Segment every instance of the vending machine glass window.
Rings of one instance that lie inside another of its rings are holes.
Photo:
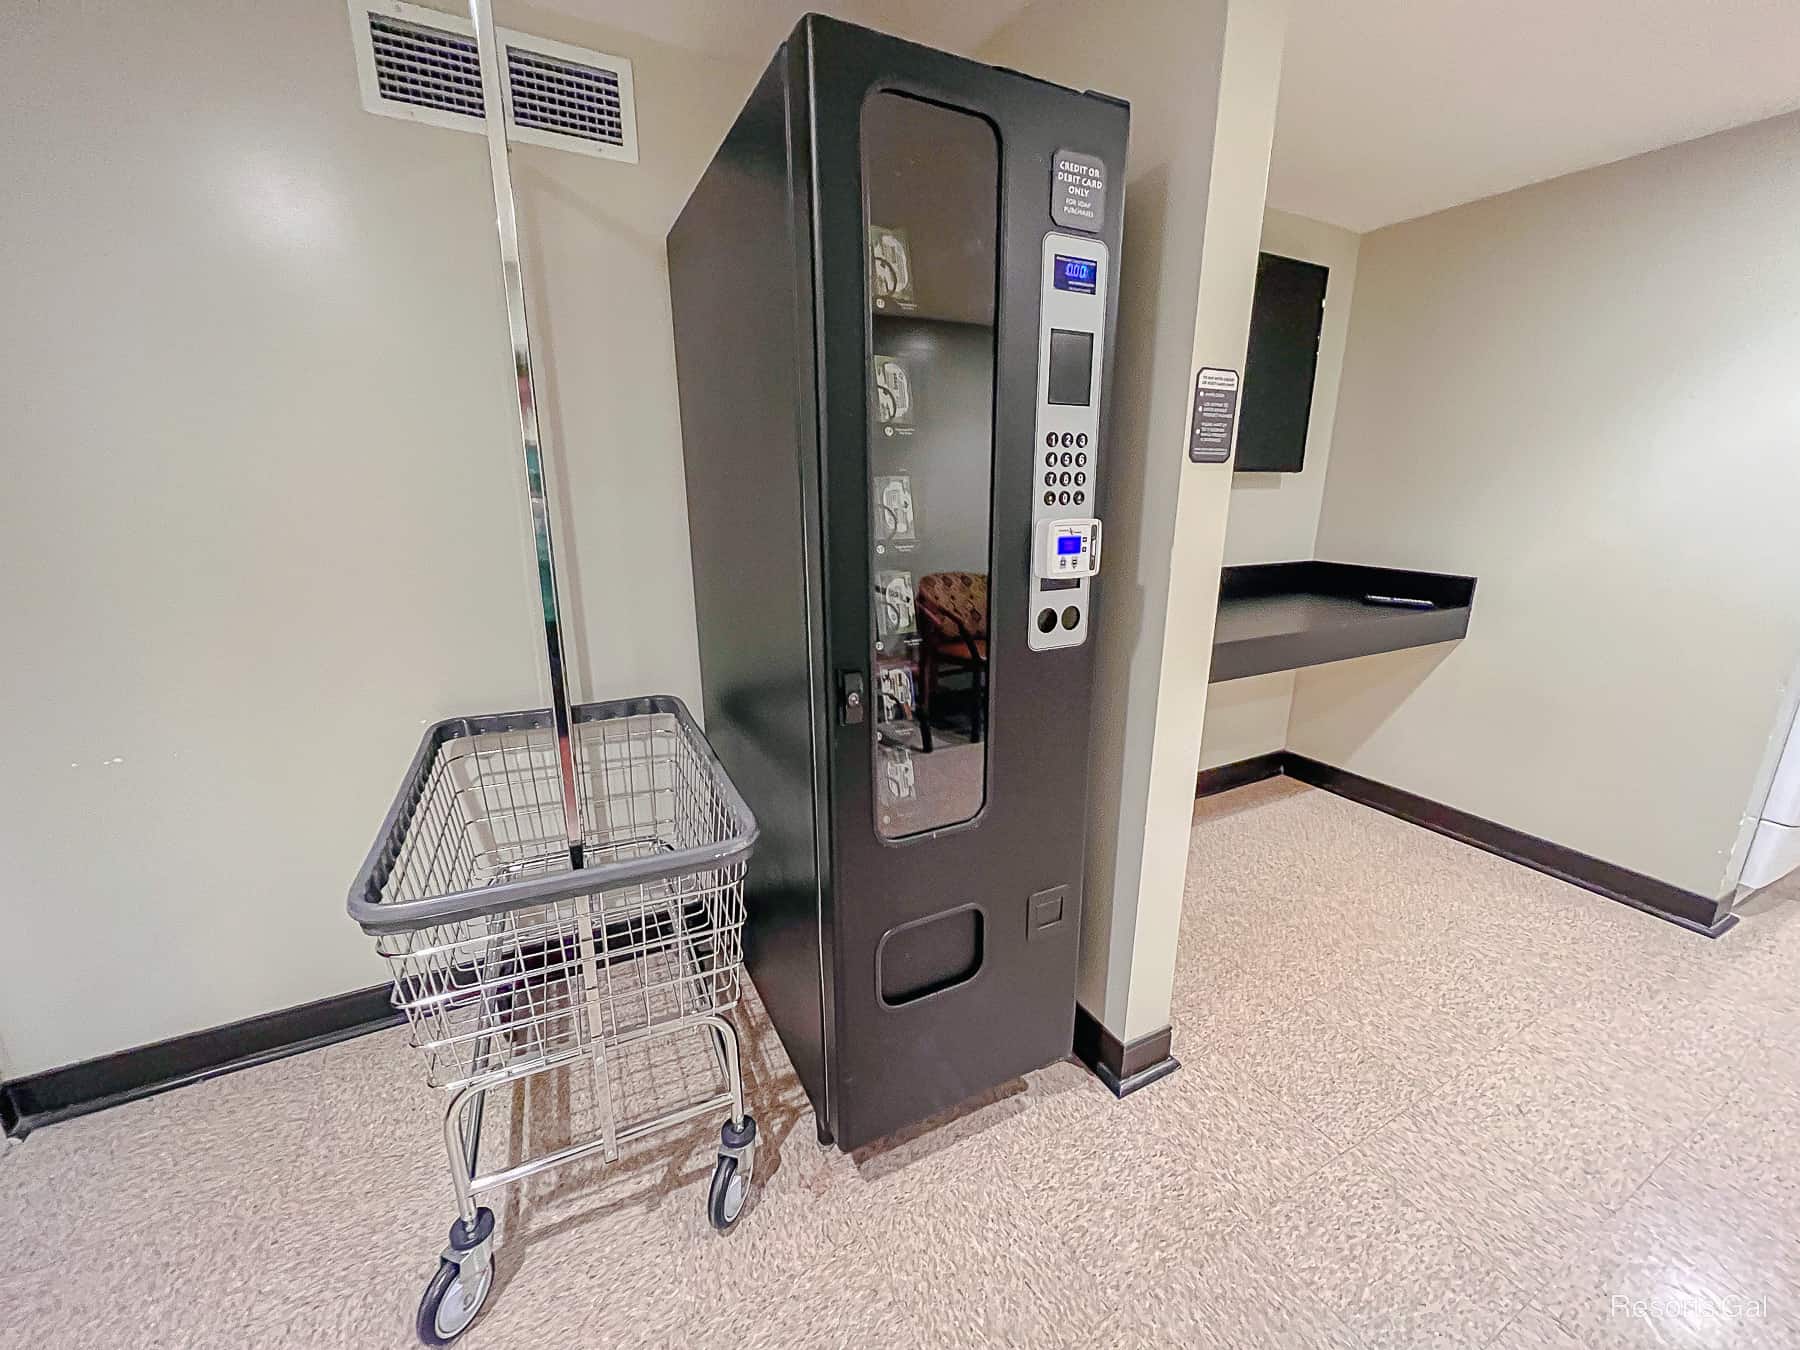
[[[999,179],[998,144],[991,124],[976,116],[885,90],[872,95],[864,107],[861,142],[868,233],[870,378],[868,455],[872,506],[871,559],[876,716],[869,718],[877,832],[897,839],[967,821],[980,811],[986,797],[989,651],[988,584],[990,563]]]

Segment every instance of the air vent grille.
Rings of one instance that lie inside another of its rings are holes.
[[[464,16],[399,0],[347,0],[363,105],[370,113],[481,134],[485,112],[479,53],[471,22]],[[623,58],[499,27],[498,36],[507,91],[506,132],[508,139],[632,163],[638,160],[631,62]]]
[[[478,54],[474,39],[417,24],[407,23],[371,13],[368,22],[376,78],[381,98],[479,119],[485,115]]]
[[[619,76],[615,71],[554,59],[510,45],[507,49],[512,117],[517,126],[578,137],[615,146],[624,146],[624,127]]]

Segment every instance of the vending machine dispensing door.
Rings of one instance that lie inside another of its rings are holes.
[[[816,1110],[820,1135],[852,1148],[1069,1053],[1083,864],[1093,614],[1106,601],[1100,579],[1108,392],[1128,113],[1124,105],[810,15],[778,52],[669,235],[669,248],[707,732],[764,830],[748,883],[747,967]]]

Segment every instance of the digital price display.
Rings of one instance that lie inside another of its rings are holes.
[[[1067,534],[1058,536],[1056,543],[1058,555],[1077,555],[1081,552],[1083,541],[1082,535],[1074,534]]]
[[[1099,266],[1094,260],[1057,253],[1054,257],[1053,282],[1055,289],[1084,294],[1096,294]]]

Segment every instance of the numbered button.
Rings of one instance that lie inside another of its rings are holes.
[[[1078,453],[1075,457],[1075,462],[1077,466],[1085,466],[1087,459],[1086,453]]]
[[[1088,437],[1086,433],[1078,433],[1075,442],[1076,446],[1083,448],[1088,444]]]
[[[1086,475],[1082,472],[1075,472],[1073,479],[1076,486],[1084,486],[1086,481]]]
[[[1056,474],[1053,472],[1046,472],[1044,476],[1044,482],[1046,486],[1054,486],[1056,479]]]
[[[1074,503],[1078,505],[1083,504],[1085,500],[1085,494],[1078,490],[1073,495]]]
[[[1065,505],[1069,504],[1072,495],[1067,491],[1063,491],[1058,494],[1058,500],[1059,504]]]
[[[1048,506],[1052,506],[1056,504],[1056,494],[1051,491],[1046,491],[1043,496],[1044,505]]]
[[[1061,433],[1060,443],[1065,449],[1071,446],[1074,442],[1074,438],[1072,434],[1068,432]]]

